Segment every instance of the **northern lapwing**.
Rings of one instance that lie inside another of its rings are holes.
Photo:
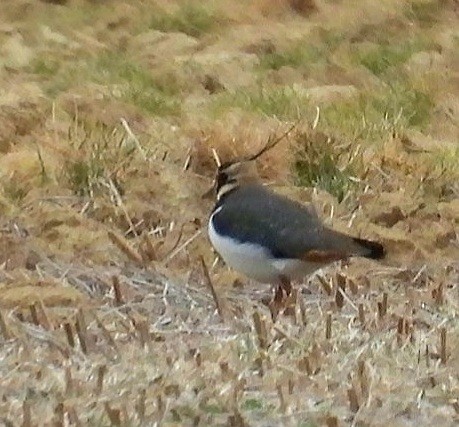
[[[302,204],[276,193],[263,185],[256,170],[255,160],[267,147],[252,157],[222,164],[218,168],[215,181],[216,203],[208,222],[208,233],[212,245],[228,266],[254,280],[276,286],[275,299],[282,299],[284,291],[288,297],[292,291],[291,280],[301,279],[327,264],[352,257],[364,257],[374,259],[384,258],[385,249],[380,243],[355,237],[327,228],[321,221],[313,208]]]

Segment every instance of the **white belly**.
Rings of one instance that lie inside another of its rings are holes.
[[[280,280],[280,276],[284,276],[291,280],[295,278],[301,278],[311,273],[322,266],[313,263],[305,262],[294,259],[286,259],[278,260],[274,259],[270,256],[269,252],[256,245],[245,243],[241,243],[236,240],[218,235],[215,230],[212,224],[211,217],[208,227],[209,237],[212,244],[228,266],[254,280],[264,283],[272,283],[277,284]]]

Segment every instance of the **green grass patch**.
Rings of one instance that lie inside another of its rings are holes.
[[[414,53],[426,50],[432,47],[432,43],[424,39],[418,38],[398,42],[390,41],[384,42],[379,45],[372,45],[369,47],[362,47],[358,48],[354,55],[356,62],[364,66],[377,76],[382,76],[389,70],[398,66],[406,62]]]
[[[300,423],[299,421],[298,427],[317,427],[318,425],[318,424],[312,421],[301,421]]]
[[[107,128],[97,129],[87,129],[80,125],[76,125],[76,131],[69,131],[69,142],[73,152],[69,153],[69,159],[64,163],[62,174],[75,194],[82,196],[88,196],[93,197],[96,193],[111,192],[110,186],[114,186],[119,194],[124,194],[122,183],[119,178],[128,168],[135,155],[136,149],[133,144],[126,144],[124,137],[115,139],[114,133]],[[77,134],[82,132],[83,136]]]
[[[250,398],[245,400],[242,404],[242,409],[248,411],[259,411],[263,409],[264,408],[263,401],[260,399]]]
[[[413,0],[406,5],[406,9],[404,15],[409,19],[418,23],[424,27],[429,27],[433,25],[439,21],[439,16],[442,8],[445,2],[442,0]]]
[[[280,52],[276,51],[260,55],[260,61],[259,65],[261,69],[265,69],[278,70],[284,66],[289,66],[294,68],[298,68],[318,62],[324,58],[322,50],[315,46],[306,45],[302,42],[292,46],[285,50]]]
[[[383,139],[391,132],[407,128],[424,129],[429,122],[434,104],[432,97],[428,91],[421,87],[416,87],[407,82],[401,80],[387,84],[384,88],[374,92],[363,92],[358,96],[349,100],[338,101],[321,107],[319,125],[323,131],[354,140],[362,140],[379,141]],[[238,109],[269,117],[275,117],[281,120],[294,120],[300,117],[308,117],[313,115],[312,108],[306,93],[289,86],[281,87],[260,87],[251,90],[243,89],[230,93],[224,93],[215,97],[210,106],[213,114],[217,117],[232,109]]]
[[[378,92],[364,92],[354,99],[336,102],[321,109],[320,114],[319,128],[334,135],[338,135],[350,140],[365,141],[371,143],[377,143],[383,140],[394,131],[398,131],[408,128],[424,129],[429,123],[434,103],[430,94],[426,91],[412,86],[407,82],[394,82]]]
[[[24,14],[25,19],[29,18],[35,25],[39,22],[42,25],[48,25],[53,31],[62,32],[62,34],[69,34],[69,38],[73,37],[71,32],[77,27],[80,31],[86,27],[92,27],[104,21],[109,16],[113,14],[114,10],[113,5],[107,2],[69,2],[65,1],[65,6],[59,5],[49,5],[43,8],[35,8],[33,12]]]
[[[76,194],[81,196],[92,195],[95,188],[99,187],[101,183],[100,180],[105,176],[105,169],[100,158],[95,156],[87,159],[82,159],[69,161],[66,165],[66,172],[71,188]]]
[[[11,201],[16,204],[20,204],[25,197],[28,193],[30,189],[25,186],[24,184],[13,178],[9,180],[2,183],[0,187],[4,196]]]
[[[38,57],[32,62],[31,67],[31,72],[38,75],[50,78],[56,75],[60,69],[60,65],[58,61],[54,59],[43,57]]]
[[[180,114],[181,109],[179,97],[183,88],[172,72],[165,72],[156,76],[145,67],[120,52],[102,52],[96,56],[83,57],[77,62],[59,64],[45,59],[37,61],[31,70],[35,73],[50,78],[45,87],[48,95],[53,97],[76,86],[84,86],[90,82],[111,89],[113,96],[136,106],[149,113],[162,116]]]
[[[110,83],[114,85],[119,85],[122,100],[133,104],[150,113],[161,115],[171,115],[178,114],[180,110],[180,104],[178,98],[180,91],[180,87],[178,82],[171,73],[155,78],[149,70],[139,64],[133,63],[130,59],[118,54],[110,52],[106,54],[99,56],[90,68],[90,73],[93,81],[102,84]]]
[[[260,62],[259,67],[263,70],[278,70],[284,66],[289,66],[295,68],[306,68],[318,64],[326,64],[328,58],[336,49],[342,40],[341,35],[335,32],[325,30],[321,30],[319,37],[314,37],[317,41],[312,41],[308,39],[303,39],[289,43],[288,47],[283,50],[263,53],[259,55]]]
[[[254,90],[241,89],[231,93],[225,93],[215,98],[211,107],[214,113],[218,116],[227,111],[236,108],[266,116],[273,117],[283,120],[296,119],[303,114],[305,110],[309,108],[308,100],[306,95],[299,92],[288,86],[270,88],[266,87],[260,87]]]
[[[296,185],[308,187],[316,187],[324,190],[336,197],[340,203],[350,191],[354,190],[357,184],[357,180],[353,179],[363,169],[362,162],[362,158],[357,148],[348,143],[342,143],[327,135],[320,132],[301,133],[296,140],[298,149],[296,153],[294,165],[294,172],[296,179]]]
[[[424,197],[430,196],[433,200],[440,201],[448,201],[456,199],[459,195],[459,148],[446,148],[426,155],[430,166],[428,170],[428,174],[422,178],[422,184],[420,184],[422,188]]]
[[[402,81],[396,82],[377,92],[365,92],[354,99],[337,102],[321,108],[317,133],[304,134],[299,137],[294,170],[297,184],[301,186],[318,187],[334,195],[340,203],[349,192],[355,192],[358,182],[355,178],[360,177],[364,170],[361,157],[356,151],[359,145],[377,144],[384,141],[395,132],[410,128],[424,129],[429,122],[434,104],[430,94]]]
[[[209,414],[216,415],[223,413],[224,413],[224,409],[219,405],[214,403],[206,403],[208,404],[203,404],[201,407],[202,411]]]
[[[171,13],[164,10],[159,7],[155,8],[150,19],[150,28],[165,32],[181,32],[194,37],[200,37],[216,28],[218,19],[214,11],[207,6],[205,6],[196,1],[187,1],[179,5],[178,9]]]
[[[400,83],[396,82],[388,86],[390,89],[375,97],[371,101],[371,107],[380,113],[384,113],[385,118],[390,117],[400,122],[403,126],[408,127],[424,128],[428,123],[430,119],[430,115],[434,105],[433,99],[426,91],[413,87],[406,83]]]

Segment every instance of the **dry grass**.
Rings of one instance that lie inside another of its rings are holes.
[[[12,425],[223,425],[368,426],[455,425],[459,420],[458,336],[459,224],[459,86],[454,71],[459,65],[457,23],[454,1],[372,1],[361,2],[253,0],[244,8],[229,8],[227,2],[114,1],[22,2],[0,6],[0,375],[0,424]],[[314,203],[326,222],[339,229],[382,240],[388,251],[388,259],[379,264],[361,261],[329,267],[298,286],[285,313],[273,324],[266,301],[270,297],[269,288],[243,279],[215,260],[204,230],[213,201],[201,198],[213,182],[213,148],[225,160],[256,151],[274,134],[280,134],[300,118],[298,126],[288,139],[258,160],[264,181],[291,197]]]

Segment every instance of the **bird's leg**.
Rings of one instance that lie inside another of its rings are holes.
[[[283,304],[284,298],[284,292],[282,286],[279,284],[275,286],[274,295],[273,299],[271,301],[268,305],[268,306],[270,310],[273,322],[275,322],[279,314],[283,307],[284,303]]]
[[[280,276],[280,286],[285,292],[287,297],[290,296],[290,295],[292,291],[292,286],[290,280],[290,279],[285,276]]]
[[[283,287],[281,285],[277,285],[275,288],[275,292],[273,300],[273,302],[279,305],[283,303],[282,302],[284,299]]]
[[[277,319],[278,314],[286,308],[288,304],[287,303],[292,292],[292,286],[289,279],[284,276],[279,276],[279,285],[276,285],[274,297],[269,306],[271,313],[273,321]]]
[[[281,286],[285,292],[286,296],[283,301],[282,306],[283,311],[284,315],[289,316],[295,316],[297,304],[298,304],[298,293],[296,289],[294,289],[289,278],[281,275],[280,280]]]

